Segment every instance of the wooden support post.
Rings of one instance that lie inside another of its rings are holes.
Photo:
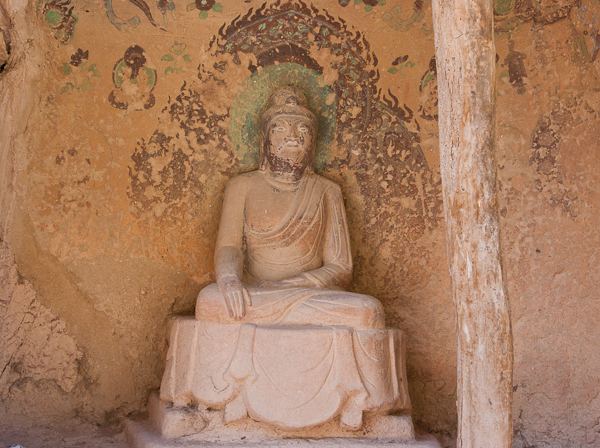
[[[512,381],[513,351],[509,307],[502,273],[497,209],[496,168],[494,157],[495,133],[495,49],[493,37],[493,17],[492,0],[433,0],[433,10],[438,81],[440,153],[446,227],[448,262],[457,314],[458,354],[458,413],[459,419],[458,448],[506,448],[512,446]]]

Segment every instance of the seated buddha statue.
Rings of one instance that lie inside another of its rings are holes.
[[[223,427],[245,421],[244,428],[251,424],[287,431],[303,431],[304,436],[319,437],[319,425],[332,424],[339,426],[341,435],[353,434],[363,427],[363,412],[375,416],[410,409],[406,380],[403,335],[398,329],[385,328],[383,307],[376,298],[348,291],[352,276],[352,260],[342,192],[338,185],[314,172],[313,164],[317,135],[317,119],[309,109],[303,91],[286,85],[272,93],[260,121],[260,165],[258,170],[232,177],[226,186],[215,252],[216,283],[204,287],[198,295],[194,317],[174,318],[159,400],[163,407],[156,420],[162,435],[175,437],[215,427],[215,411]],[[172,422],[190,417],[190,406],[199,417],[187,426]]]
[[[341,189],[338,185],[313,172],[313,163],[317,132],[317,119],[307,107],[304,93],[290,86],[278,89],[272,96],[260,121],[261,148],[260,169],[233,177],[227,184],[216,245],[215,258],[216,283],[204,288],[199,295],[196,306],[196,318],[208,322],[289,325],[322,325],[347,326],[357,329],[384,329],[384,313],[381,303],[376,298],[346,291],[352,279],[352,262],[349,237]]]

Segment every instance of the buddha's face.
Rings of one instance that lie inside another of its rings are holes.
[[[268,136],[267,154],[266,155],[270,170],[278,174],[296,178],[300,178],[312,160],[314,151],[316,133],[311,121],[307,118],[302,116],[284,115],[279,115],[271,121],[267,130]]]

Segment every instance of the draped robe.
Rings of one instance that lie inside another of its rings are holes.
[[[283,220],[272,229],[267,231],[257,230],[247,218],[246,202],[253,200],[252,184],[257,181],[269,181],[268,177],[260,172],[252,172],[233,179],[226,191],[216,250],[224,246],[236,246],[245,253],[245,262],[243,280],[252,299],[252,304],[242,322],[259,324],[296,325],[341,325],[359,329],[384,328],[384,312],[378,300],[372,297],[345,291],[351,280],[352,262],[349,237],[341,189],[338,185],[314,173],[305,173],[297,189],[294,200]],[[204,289],[199,296],[196,309],[196,318],[210,322],[234,322],[227,317],[223,299],[217,285],[213,284]],[[283,280],[298,276],[306,280],[309,286],[295,287],[292,283],[288,286],[262,287],[260,282]]]

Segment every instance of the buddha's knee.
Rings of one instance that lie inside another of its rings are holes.
[[[227,311],[222,296],[216,283],[213,283],[202,289],[198,295],[196,303],[195,314],[196,319],[199,320],[217,321],[226,316],[227,316]]]
[[[379,300],[373,297],[364,295],[362,298],[361,326],[365,329],[381,329],[385,328],[385,315],[383,306]]]

